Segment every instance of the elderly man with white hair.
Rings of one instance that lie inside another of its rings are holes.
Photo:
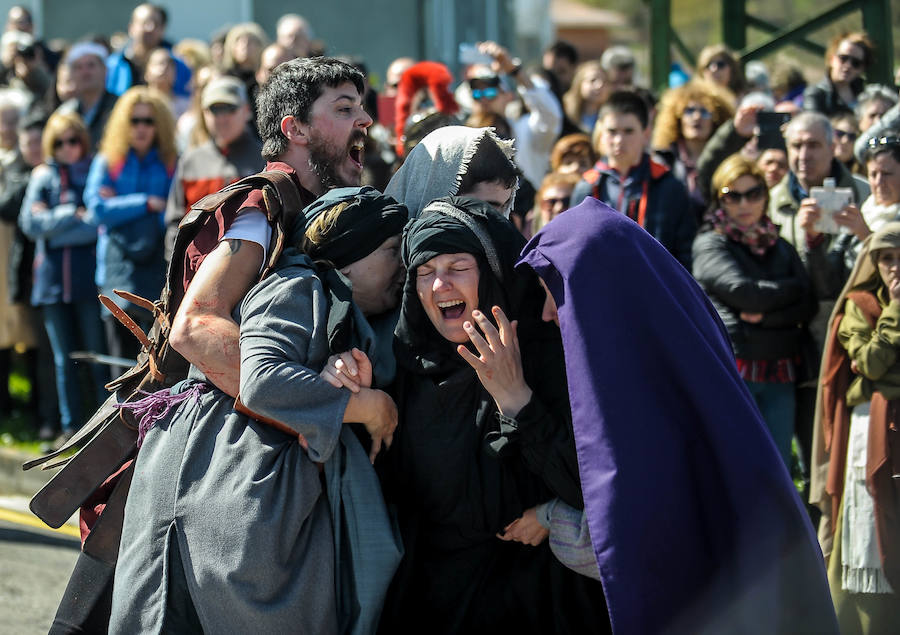
[[[117,99],[116,95],[106,90],[106,67],[107,49],[101,45],[91,41],[83,41],[75,44],[70,48],[64,60],[68,68],[75,91],[74,97],[62,103],[57,109],[58,113],[75,112],[80,115],[88,129],[93,147],[96,148],[100,141],[104,128]]]

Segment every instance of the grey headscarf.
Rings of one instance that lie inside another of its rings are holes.
[[[463,126],[447,126],[431,132],[411,151],[403,164],[391,179],[384,193],[407,206],[410,219],[417,218],[425,207],[435,199],[458,194],[459,186],[480,143],[486,141],[496,143],[510,161],[514,164],[515,150],[512,142],[500,139],[491,128],[474,128]],[[514,202],[515,192],[501,212],[508,218]]]

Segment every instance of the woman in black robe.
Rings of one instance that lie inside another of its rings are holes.
[[[535,514],[535,507],[557,497],[578,510],[583,507],[569,413],[562,349],[558,328],[541,320],[543,295],[535,274],[515,272],[513,267],[525,241],[512,224],[487,205],[472,199],[452,197],[432,202],[404,231],[403,258],[407,273],[395,342],[398,370],[396,390],[400,421],[391,450],[381,466],[387,498],[397,506],[406,554],[393,583],[382,619],[382,632],[477,633],[577,633],[610,632],[601,585],[566,568],[555,559]],[[520,372],[527,391],[512,410],[489,392],[456,347],[469,342],[469,335],[460,335],[464,321],[469,332],[491,312],[497,320],[516,320],[521,352]]]

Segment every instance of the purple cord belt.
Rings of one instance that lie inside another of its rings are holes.
[[[186,382],[181,382],[170,389],[165,389],[151,393],[143,391],[137,391],[144,396],[141,400],[116,404],[116,408],[130,411],[133,415],[139,419],[137,447],[140,448],[147,433],[157,422],[168,415],[172,408],[190,398],[197,399],[212,388],[209,384],[202,382],[191,382],[188,388],[179,392],[173,392],[178,386]]]

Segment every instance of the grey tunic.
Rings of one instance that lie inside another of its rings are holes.
[[[149,431],[139,454],[127,505],[114,587],[110,633],[160,632],[166,628],[164,621],[170,577],[181,573],[170,571],[169,551],[177,543],[190,596],[205,632],[326,633],[337,632],[333,535],[328,504],[315,462],[325,462],[338,444],[349,391],[332,387],[317,375],[329,356],[326,332],[328,308],[326,295],[306,256],[283,256],[283,266],[251,290],[235,312],[240,328],[242,402],[255,413],[284,423],[303,435],[310,446],[307,453],[293,437],[233,411],[233,399],[215,388],[195,399],[188,399]],[[203,377],[192,367],[191,378]]]

